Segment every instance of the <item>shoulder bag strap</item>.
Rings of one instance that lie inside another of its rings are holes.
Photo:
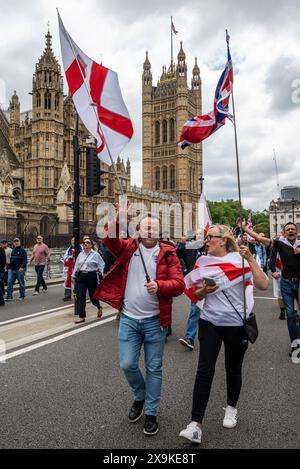
[[[92,252],[91,250],[90,252],[86,257],[83,262],[80,266],[79,265],[77,271],[78,269],[78,271],[82,269],[83,265],[86,263],[87,259],[90,255]]]
[[[243,318],[239,312],[237,310],[229,298],[226,294],[224,290],[222,290],[222,292],[235,311],[239,316],[242,320],[243,321],[247,318],[243,319]]]

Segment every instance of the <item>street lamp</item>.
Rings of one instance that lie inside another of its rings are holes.
[[[277,205],[275,201],[273,201],[275,216],[274,214],[275,222],[275,235],[277,238]]]
[[[202,194],[203,189],[203,185],[204,177],[200,176],[202,177],[199,177],[200,187],[200,194]]]

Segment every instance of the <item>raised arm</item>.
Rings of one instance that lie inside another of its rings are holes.
[[[272,244],[272,240],[269,238],[262,236],[259,234],[248,228],[246,222],[242,222],[242,227],[243,231],[244,231],[252,237],[257,241],[267,246],[269,246]]]
[[[262,270],[250,252],[249,248],[247,246],[241,245],[239,249],[239,252],[242,257],[247,260],[253,276],[254,286],[260,290],[264,290],[268,289],[269,281],[266,275]]]

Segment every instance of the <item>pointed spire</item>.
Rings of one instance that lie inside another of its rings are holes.
[[[193,68],[193,75],[197,75],[200,74],[200,70],[198,65],[197,62],[197,57],[195,57],[195,64]]]
[[[151,65],[149,60],[148,57],[148,51],[146,51],[146,58],[143,65],[144,70],[149,70],[151,69]]]
[[[52,35],[50,33],[50,22],[49,20],[47,24],[48,26],[48,31],[46,35],[45,34],[46,40],[46,49],[51,50],[52,48],[52,41],[51,43]]]
[[[131,164],[129,158],[127,160],[126,166],[126,170],[127,174],[130,174],[131,170]]]
[[[178,58],[178,62],[181,61],[185,61],[186,55],[184,51],[183,50],[182,44],[183,44],[181,40],[180,43],[180,48],[177,58]]]

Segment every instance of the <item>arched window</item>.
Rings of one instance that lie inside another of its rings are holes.
[[[51,95],[49,91],[47,91],[44,96],[44,108],[47,109],[51,109]]]
[[[162,139],[163,143],[167,143],[167,122],[165,119],[162,123]]]
[[[59,109],[59,96],[58,92],[55,96],[55,110],[58,111]]]
[[[36,138],[36,158],[39,158],[39,135],[37,135]]]
[[[44,187],[49,187],[49,168],[47,167],[44,168],[45,172],[44,171],[45,178],[45,182]]]
[[[155,144],[160,144],[160,122],[156,121],[155,124]]]
[[[175,140],[175,123],[173,118],[171,118],[169,124],[170,140],[170,142],[174,142]]]
[[[49,156],[49,135],[47,134],[45,138],[45,158],[48,158]]]
[[[172,165],[170,167],[170,189],[174,190],[175,188],[175,167],[176,166]]]
[[[41,96],[39,92],[37,92],[36,97],[36,104],[38,108],[41,106]]]
[[[55,141],[55,159],[58,159],[58,136],[56,136]]]
[[[163,168],[163,190],[166,190],[167,188],[167,168],[165,165]]]
[[[158,167],[156,167],[155,172],[155,190],[160,190],[160,168]]]
[[[41,236],[45,237],[46,236],[49,234],[49,228],[50,222],[48,217],[47,216],[43,216],[40,222],[40,232]]]

